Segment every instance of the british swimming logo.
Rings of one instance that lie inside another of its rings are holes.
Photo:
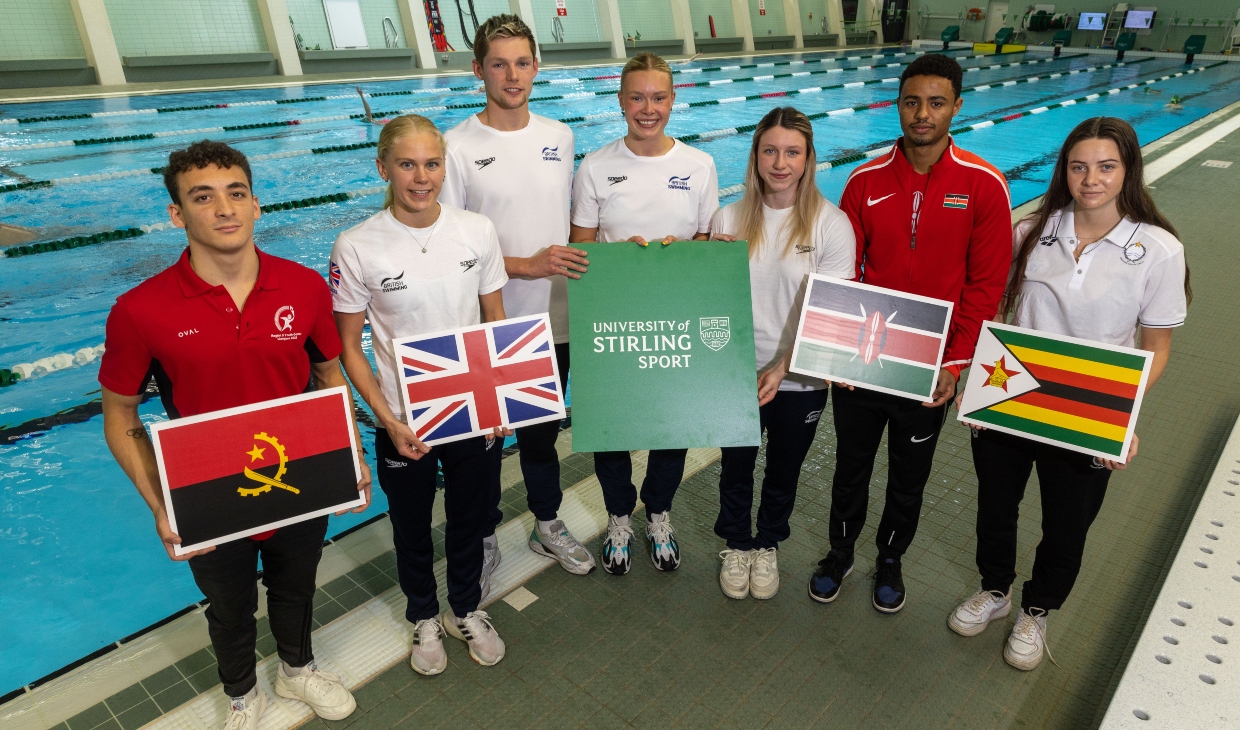
[[[393,277],[386,277],[381,280],[381,290],[386,293],[407,289],[407,285],[403,281],[404,271]]]
[[[474,163],[477,167],[480,170],[486,167],[495,162],[496,159],[493,155],[492,157],[481,159],[475,160]]]
[[[338,264],[333,261],[329,261],[329,288],[333,294],[338,293],[342,278],[342,271]]]
[[[688,182],[691,176],[687,175],[682,177],[672,176],[669,178],[668,185],[668,189],[690,191],[691,189]]]
[[[553,148],[549,147],[544,147],[542,151],[542,159],[545,161],[562,161],[561,157],[558,154],[558,146]]]

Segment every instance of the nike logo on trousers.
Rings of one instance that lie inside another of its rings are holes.
[[[912,443],[921,443],[928,440],[928,439],[932,438],[933,434],[932,434],[920,439],[915,437],[911,437],[910,439]]]

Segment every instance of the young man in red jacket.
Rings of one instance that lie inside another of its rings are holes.
[[[961,370],[970,364],[982,321],[995,316],[1010,267],[1012,247],[1009,192],[1002,173],[976,155],[956,147],[948,131],[961,106],[961,68],[955,60],[940,54],[927,54],[908,66],[902,75],[897,103],[903,134],[891,151],[855,169],[847,183],[839,205],[853,223],[857,244],[857,281],[955,303],[942,364],[931,403],[836,384],[832,398],[838,455],[829,525],[831,549],[810,580],[809,593],[817,602],[832,602],[853,565],[853,548],[866,518],[873,465],[884,430],[888,430],[888,480],[886,502],[877,533],[878,557],[873,596],[873,607],[888,614],[901,610],[906,600],[900,561],[914,536],[938,437]]]

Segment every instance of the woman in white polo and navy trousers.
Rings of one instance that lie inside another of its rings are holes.
[[[391,340],[505,319],[501,289],[507,281],[496,229],[487,217],[437,202],[445,178],[446,144],[438,129],[425,117],[410,115],[389,120],[379,136],[376,167],[390,186],[383,210],[338,236],[331,255],[329,280],[347,375],[379,421],[375,442],[380,486],[388,497],[400,585],[407,598],[406,619],[414,625],[411,665],[421,675],[442,673],[447,663],[441,638],[443,632],[468,643],[470,657],[484,667],[501,661],[506,649],[485,612],[477,610],[482,596],[483,536],[488,529],[488,493],[493,467],[492,450],[502,448],[502,432],[429,446],[422,442],[406,422],[399,386],[398,365]],[[449,610],[440,619],[435,580],[431,520],[439,465],[444,473],[445,543]],[[363,328],[369,318],[378,379],[362,348]]]
[[[1173,328],[1183,325],[1191,294],[1184,250],[1170,222],[1159,212],[1144,185],[1142,157],[1136,133],[1126,121],[1099,116],[1082,122],[1071,132],[1061,148],[1042,207],[1016,225],[1013,268],[1000,316],[1013,312],[1012,325],[1119,346],[1137,347],[1154,353],[1146,390],[1154,385],[1167,365]],[[1023,584],[1020,613],[1003,651],[1006,662],[1021,670],[1036,668],[1046,648],[1047,612],[1061,608],[1080,570],[1088,530],[1101,508],[1111,472],[1125,465],[991,430],[974,429],[971,445],[979,483],[976,560],[981,576],[981,588],[948,616],[949,627],[966,637],[980,634],[990,621],[1008,615],[1016,572],[1018,513],[1030,472],[1037,468],[1042,508],[1042,533],[1030,579]],[[1134,434],[1126,463],[1136,456],[1138,440]]]
[[[821,379],[789,374],[790,358],[809,272],[850,280],[855,274],[856,237],[847,215],[823,197],[815,182],[816,156],[811,122],[803,113],[789,106],[768,111],[754,131],[743,198],[719,210],[712,225],[712,239],[748,241],[761,428],[769,435],[755,537],[751,521],[755,466],[759,447],[730,447],[722,449],[719,514],[714,532],[726,541],[719,580],[722,591],[731,598],[771,599],[779,589],[777,546],[790,535],[789,520],[794,506],[800,472],[828,398],[828,384]]]
[[[661,57],[645,51],[628,60],[622,71],[618,97],[628,126],[627,135],[585,156],[574,179],[570,243],[632,241],[646,247],[651,240],[668,244],[675,240],[706,239],[718,202],[717,172],[711,156],[664,134],[675,99],[671,69]],[[647,512],[647,535],[651,559],[657,570],[676,570],[681,560],[669,516],[673,498],[683,476],[686,449],[652,449],[640,495]],[[632,482],[632,466],[629,452],[595,452],[595,467],[609,515],[608,531],[601,550],[601,562],[607,573],[625,575],[631,566],[632,517],[638,494]]]

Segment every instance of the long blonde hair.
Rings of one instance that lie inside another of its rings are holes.
[[[766,191],[765,182],[758,173],[757,162],[762,137],[769,130],[778,127],[801,133],[806,144],[805,167],[800,179],[791,217],[784,226],[789,235],[781,257],[790,254],[798,244],[809,245],[812,240],[815,223],[825,201],[815,182],[816,156],[811,122],[803,113],[792,107],[776,107],[764,116],[754,131],[746,176],[745,190],[740,205],[737,234],[739,240],[747,240],[750,258],[755,257],[763,245],[764,217],[763,197]]]
[[[377,147],[376,156],[381,162],[401,138],[425,133],[432,135],[438,143],[446,158],[446,141],[443,135],[433,122],[427,118],[419,115],[403,115],[394,118],[386,123],[380,133]],[[384,201],[384,209],[392,206],[394,202],[394,195],[391,182],[389,182]]]

